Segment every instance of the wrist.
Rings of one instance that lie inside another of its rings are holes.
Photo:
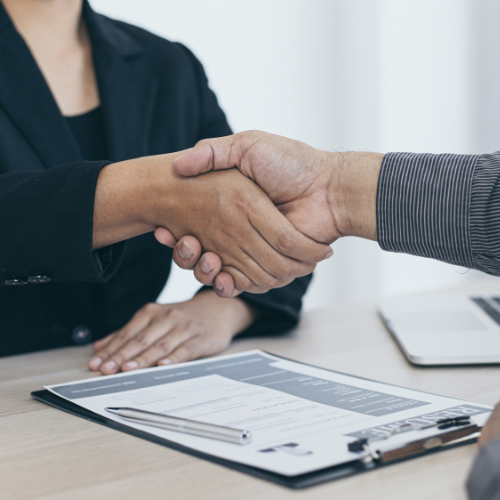
[[[192,299],[199,302],[200,307],[217,316],[223,318],[224,326],[228,328],[230,332],[233,336],[245,330],[257,319],[258,313],[243,300],[237,297],[231,298],[221,298],[217,296],[213,290],[206,289],[198,294]]]
[[[376,207],[378,180],[384,155],[379,153],[348,152],[346,153],[327,153],[328,168],[330,175],[328,193],[328,198],[338,233],[343,236],[355,236],[377,241]]]

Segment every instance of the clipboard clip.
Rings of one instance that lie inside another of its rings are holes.
[[[446,444],[476,433],[481,430],[476,424],[472,422],[469,416],[460,416],[460,417],[441,419],[428,425],[420,426],[410,423],[403,424],[395,427],[385,436],[371,439],[367,438],[361,438],[348,444],[348,450],[351,452],[361,452],[366,451],[369,455],[369,460],[384,462],[400,459],[416,454],[425,452],[431,449],[440,447]],[[408,428],[415,431],[421,431],[431,428],[435,428],[439,430],[453,429],[452,431],[434,436],[410,442],[405,444],[400,447],[387,450],[381,450],[371,447],[373,443],[384,441],[396,434]]]

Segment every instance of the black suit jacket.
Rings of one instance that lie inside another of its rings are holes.
[[[202,66],[189,50],[180,44],[172,43],[136,27],[98,15],[84,2],[83,13],[90,34],[110,157],[97,162],[86,162],[33,57],[0,2],[0,356],[89,342],[122,327],[140,307],[157,298],[169,275],[172,257],[171,249],[158,244],[151,233],[93,252],[92,235],[94,193],[99,170],[107,164],[141,156],[172,152],[191,147],[200,139],[228,135],[231,131],[213,93],[209,88]],[[278,333],[292,328],[297,322],[302,297],[310,278],[303,278],[286,287],[261,295],[243,294],[243,298],[259,310],[262,316],[246,333]]]

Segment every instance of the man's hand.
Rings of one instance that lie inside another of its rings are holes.
[[[246,329],[253,322],[254,314],[247,304],[239,299],[222,300],[211,291],[204,291],[188,301],[175,304],[160,304],[152,303],[145,306],[121,329],[94,343],[95,354],[89,362],[89,367],[93,370],[99,370],[106,375],[159,365],[165,365],[187,361],[219,352],[229,345],[234,335]]]
[[[174,170],[179,174],[185,176],[192,176],[211,171],[231,168],[236,166],[243,174],[251,179],[266,193],[281,212],[285,214],[297,229],[316,241],[329,244],[342,235],[339,230],[328,196],[330,186],[333,181],[333,171],[325,166],[329,162],[327,153],[315,149],[301,142],[258,131],[252,131],[226,137],[201,141],[192,149],[176,158],[173,163]]]
[[[233,169],[191,178],[180,176],[171,168],[172,154],[109,165],[104,168],[99,177],[96,193],[94,225],[94,248],[115,242],[111,238],[125,239],[134,235],[127,232],[132,229],[139,233],[161,227],[169,227],[171,239],[191,235],[200,242],[204,250],[213,252],[221,258],[217,263],[236,284],[238,290],[264,294],[268,289],[287,285],[296,277],[310,274],[317,263],[325,258],[330,250],[327,245],[320,244],[303,235],[284,217],[256,184]],[[188,241],[184,241],[175,255],[189,255],[191,249]]]
[[[500,439],[500,401],[495,407],[490,417],[484,426],[481,433],[478,443],[481,448],[491,441],[496,439]]]
[[[335,154],[317,150],[303,143],[263,132],[251,131],[227,137],[202,141],[193,148],[175,159],[172,168],[181,175],[192,176],[215,170],[227,169],[236,166],[242,173],[256,182],[277,207],[298,230],[316,241],[329,244],[342,236],[352,235],[376,239],[376,216],[375,211],[377,182],[383,155],[371,153],[349,153]],[[205,285],[214,284],[220,296],[227,297],[233,294],[232,277],[220,271],[219,259],[216,253],[207,252],[200,260],[201,249],[194,239],[185,237],[177,245],[174,252],[174,259],[179,266],[185,269],[194,269],[196,278]],[[157,240],[172,247],[176,241],[166,229],[160,227],[156,232]],[[193,250],[186,259],[179,247],[187,245]]]

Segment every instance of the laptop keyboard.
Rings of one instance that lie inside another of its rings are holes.
[[[477,297],[471,297],[471,300],[485,312],[495,322],[500,325],[500,297],[489,297],[485,298]]]

